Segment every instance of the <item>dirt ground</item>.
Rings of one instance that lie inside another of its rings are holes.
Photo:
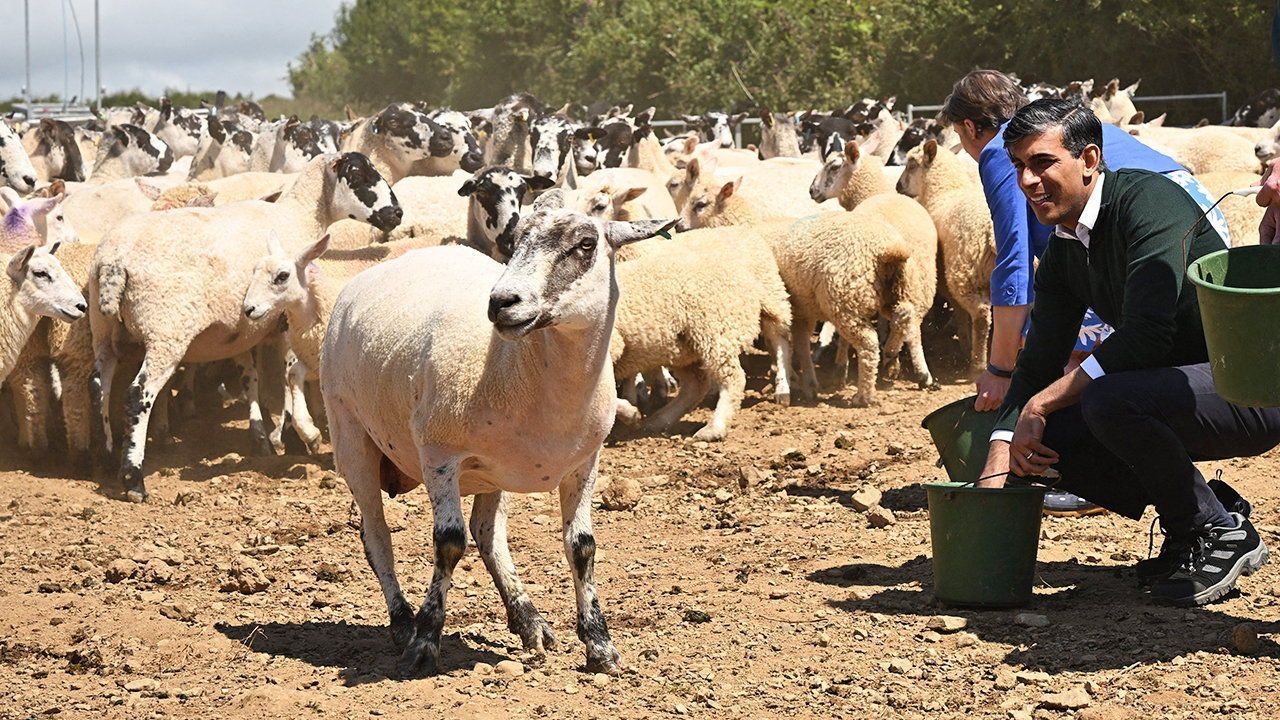
[[[1010,718],[1275,717],[1280,648],[1269,634],[1280,630],[1280,563],[1242,581],[1239,594],[1194,612],[1149,604],[1124,568],[1147,554],[1147,525],[1109,516],[1044,522],[1035,603],[1022,611],[964,611],[942,608],[933,600],[924,483],[944,477],[920,420],[929,410],[968,393],[968,386],[953,383],[934,393],[901,385],[884,393],[878,408],[850,408],[851,391],[829,395],[819,406],[781,408],[753,393],[724,443],[708,445],[686,438],[698,424],[685,422],[676,437],[616,433],[603,453],[602,474],[639,480],[644,497],[631,511],[596,509],[597,587],[627,674],[614,678],[585,674],[583,646],[574,638],[573,590],[562,549],[556,499],[542,494],[515,499],[510,520],[513,554],[531,596],[558,633],[559,648],[540,663],[522,653],[488,575],[473,549],[460,563],[448,602],[441,676],[398,680],[383,598],[363,556],[348,491],[332,471],[331,457],[246,458],[247,434],[239,405],[179,429],[177,444],[148,457],[149,505],[119,503],[92,481],[67,479],[60,467],[35,466],[9,446],[0,447],[0,716],[294,718],[921,717]],[[411,600],[421,602],[431,573],[430,512],[425,492],[417,490],[387,503],[401,579]],[[1276,453],[1268,457],[1211,464],[1255,503],[1255,523],[1272,548],[1280,546]],[[877,530],[853,507],[852,494],[866,484],[876,487],[897,522]],[[523,675],[503,675],[491,667],[506,659],[522,663]]]

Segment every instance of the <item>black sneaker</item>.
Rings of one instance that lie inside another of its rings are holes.
[[[1238,527],[1209,527],[1194,533],[1187,542],[1177,541],[1178,567],[1167,577],[1156,582],[1151,589],[1152,596],[1158,601],[1181,606],[1201,606],[1217,600],[1230,593],[1240,575],[1251,575],[1268,560],[1268,550],[1249,520],[1238,514],[1232,514]]]
[[[1187,538],[1179,539],[1167,536],[1158,556],[1136,562],[1133,569],[1140,584],[1147,586],[1170,575],[1177,567],[1181,551],[1178,544],[1187,542]],[[1250,518],[1252,509],[1251,504],[1221,478],[1220,472],[1218,477],[1207,483],[1229,514],[1237,514],[1246,519]],[[1151,531],[1154,533],[1155,522]]]
[[[1057,517],[1080,517],[1090,515],[1106,513],[1106,509],[1069,492],[1057,490],[1049,490],[1045,495],[1043,509],[1045,515]]]

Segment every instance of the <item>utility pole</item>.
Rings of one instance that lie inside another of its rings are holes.
[[[24,16],[25,58],[25,76],[26,80],[23,89],[23,97],[28,117],[30,120],[31,91],[31,75],[30,42],[29,0],[24,0]]]
[[[94,0],[94,33],[95,67],[96,109],[100,112],[102,109],[102,94],[103,88],[101,76],[101,50],[100,35],[99,12],[99,4],[98,0]]]

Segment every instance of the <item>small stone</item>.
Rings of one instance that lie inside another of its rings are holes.
[[[349,576],[350,572],[344,568],[333,563],[323,562],[317,566],[315,573],[316,579],[325,582],[338,582]]]
[[[164,584],[170,582],[173,574],[170,565],[163,560],[158,558],[153,558],[144,565],[139,573],[140,579],[157,584]]]
[[[1261,646],[1256,626],[1248,622],[1236,624],[1232,630],[1230,640],[1232,648],[1238,653],[1244,655],[1254,655],[1260,650]]]
[[[714,496],[718,503],[723,504],[730,502],[733,498],[733,494],[724,488],[720,488],[715,491]]]
[[[921,639],[927,642],[934,643],[940,642],[942,639],[942,635],[932,630],[927,630],[921,634]]]
[[[856,448],[856,441],[854,435],[847,431],[839,431],[835,434],[834,445],[835,448],[843,450],[852,450]]]
[[[610,676],[604,673],[597,673],[592,676],[592,684],[597,687],[606,687],[611,681]]]
[[[956,635],[956,645],[960,648],[972,647],[978,644],[978,637],[972,633],[963,632]]]
[[[868,523],[874,528],[883,528],[895,524],[896,520],[894,513],[890,510],[880,506],[876,506],[867,512]]]
[[[674,712],[679,715],[686,715],[688,711],[686,707],[682,704],[675,704],[673,708]]]
[[[108,582],[118,583],[131,577],[138,571],[138,565],[131,560],[121,558],[110,563],[106,569],[105,578]]]
[[[71,563],[71,570],[82,573],[91,571],[94,567],[92,563],[84,559],[77,559]]]
[[[850,496],[850,503],[854,509],[860,512],[866,512],[879,505],[882,499],[882,493],[877,489],[869,485],[865,485]]]
[[[192,490],[185,490],[177,493],[174,502],[174,506],[184,506],[196,504],[202,498],[202,494],[198,491]]]
[[[156,689],[159,685],[155,680],[149,679],[138,679],[129,682],[124,685],[124,689],[129,692],[142,692]]]
[[[244,594],[254,594],[265,591],[271,583],[257,562],[249,557],[237,557],[229,571],[229,576],[221,585],[220,589],[224,592],[238,592]]]
[[[1044,672],[1036,671],[1023,671],[1016,673],[1016,679],[1018,683],[1030,685],[1043,685],[1051,682],[1051,676]]]
[[[525,668],[523,664],[517,661],[511,660],[504,660],[499,662],[494,666],[494,670],[501,675],[514,678],[525,674]]]
[[[162,606],[160,610],[161,615],[168,618],[182,622],[190,623],[195,621],[196,617],[194,609],[185,603],[179,602],[175,602],[168,605]]]
[[[566,694],[573,695],[578,693],[579,689],[577,685],[570,684],[564,687],[564,691]]]
[[[1050,693],[1043,695],[1040,701],[1041,707],[1057,710],[1077,710],[1092,705],[1092,699],[1086,690],[1082,687],[1077,686],[1061,693]]]
[[[1040,628],[1049,626],[1050,622],[1047,616],[1041,614],[1031,613],[1017,613],[1014,618],[1014,623],[1025,627]]]
[[[41,582],[38,586],[38,592],[43,593],[59,593],[64,592],[64,588],[62,584],[57,582]]]
[[[472,672],[477,675],[486,676],[492,675],[494,671],[494,666],[490,664],[482,662],[479,662],[474,665]]]
[[[744,491],[762,484],[768,480],[768,475],[763,471],[753,466],[741,466],[739,469],[739,488]]]
[[[967,627],[968,621],[962,617],[941,615],[930,618],[927,625],[932,630],[949,633],[958,631]]]
[[[784,463],[804,463],[806,456],[802,451],[797,448],[787,448],[781,453],[781,458]]]
[[[901,658],[895,658],[889,661],[889,670],[891,673],[905,675],[909,674],[914,668],[910,662]]]
[[[613,477],[601,493],[601,500],[604,509],[617,511],[633,509],[639,502],[642,497],[642,489],[638,480],[631,477]]]
[[[886,453],[891,456],[903,455],[906,451],[906,446],[899,442],[890,442],[886,449]]]
[[[696,609],[688,609],[684,612],[683,617],[684,621],[689,623],[698,624],[706,623],[711,621],[711,616],[704,611]]]
[[[1011,690],[1017,686],[1018,682],[1015,674],[1010,668],[1001,667],[996,670],[995,677],[994,687],[999,690]]]

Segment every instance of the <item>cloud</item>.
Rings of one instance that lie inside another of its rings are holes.
[[[330,32],[340,0],[207,0],[200,2],[165,0],[110,0],[101,3],[102,79],[109,92],[137,88],[156,95],[166,88],[239,92],[288,94],[287,65],[305,49],[312,35]],[[62,94],[64,86],[63,8],[66,0],[38,0],[30,3],[32,95]],[[19,95],[25,82],[22,2],[9,2],[4,6],[5,22],[0,23],[0,98]],[[71,0],[78,15],[84,48],[84,87],[87,96],[93,96],[93,0]],[[80,61],[70,10],[66,13],[66,78],[70,96],[80,92]]]

